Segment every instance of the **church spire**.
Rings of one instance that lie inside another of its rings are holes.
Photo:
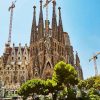
[[[82,68],[80,64],[80,59],[77,52],[76,51],[76,56],[75,54],[76,58],[75,64],[78,74],[78,78],[82,80],[83,80],[83,73]]]
[[[56,14],[56,1],[53,1],[53,9],[52,22],[52,34],[54,38],[57,38],[57,27]]]
[[[63,28],[61,15],[61,7],[58,7],[59,11],[59,20],[58,31],[59,37],[59,41],[64,42],[64,41]]]
[[[37,36],[36,35],[37,31],[36,26],[36,6],[33,6],[34,10],[33,15],[33,19],[31,32],[31,37],[30,44],[34,42],[35,41]]]
[[[80,67],[80,61],[77,51],[76,54],[76,66]]]
[[[42,6],[42,0],[40,0],[40,13],[39,17],[38,30],[39,38],[43,37],[44,33],[43,31],[44,29],[43,17]]]

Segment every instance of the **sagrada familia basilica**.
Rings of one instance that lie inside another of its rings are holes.
[[[15,90],[24,82],[25,82],[30,79],[35,78],[40,78],[44,79],[51,78],[53,72],[53,68],[56,63],[60,61],[63,61],[74,66],[78,73],[78,77],[83,80],[83,76],[82,69],[80,65],[80,60],[77,52],[74,56],[73,47],[70,42],[70,39],[68,33],[64,31],[62,21],[61,11],[61,7],[58,8],[59,14],[58,16],[57,16],[56,11],[56,1],[53,1],[52,4],[53,4],[52,11],[52,19],[51,23],[48,19],[44,20],[42,8],[43,8],[42,4],[42,0],[40,0],[40,5],[39,20],[37,25],[36,22],[36,6],[33,7],[33,18],[31,31],[30,38],[30,45],[25,44],[25,46],[22,46],[20,42],[18,47],[14,43],[11,47],[7,42],[5,45],[5,49],[3,54],[0,58],[0,80],[6,89]],[[57,21],[56,17],[57,17],[60,19]]]

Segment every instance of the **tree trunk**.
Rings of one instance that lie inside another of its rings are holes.
[[[52,94],[53,100],[57,100],[57,93],[53,93],[55,94]]]

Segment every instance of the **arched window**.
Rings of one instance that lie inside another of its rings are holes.
[[[34,76],[37,77],[39,76],[38,69],[36,66],[34,69]]]
[[[18,60],[20,60],[20,57],[18,57]]]
[[[12,57],[12,60],[14,60],[14,57]]]
[[[24,76],[21,76],[20,78],[20,82],[21,84],[25,82],[25,80]]]
[[[13,80],[15,84],[16,82],[17,84],[17,76],[14,76]]]
[[[26,61],[26,56],[25,59]]]

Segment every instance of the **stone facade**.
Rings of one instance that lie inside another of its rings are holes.
[[[27,80],[28,80],[28,69],[27,71],[29,64],[29,46],[28,48],[26,44],[23,48],[20,43],[19,46],[20,47],[15,47],[13,43],[13,47],[10,47],[7,43],[5,46],[5,51],[3,55],[0,59],[0,80],[7,90],[11,89],[12,88],[14,90],[16,90],[21,84]]]
[[[83,79],[82,68],[81,70],[80,62],[77,52],[75,58],[73,52],[73,48],[70,42],[70,39],[68,33],[63,31],[63,27],[61,15],[61,9],[60,7],[58,8],[59,12],[59,19],[57,24],[56,13],[56,3],[57,2],[53,1],[53,10],[51,26],[49,20],[46,19],[44,24],[44,22],[42,8],[42,0],[40,0],[40,12],[38,26],[36,23],[36,6],[34,6],[32,27],[31,32],[30,44],[29,46],[25,45],[23,48],[20,43],[18,47],[16,47],[13,43],[13,47],[12,47],[8,44],[5,45],[5,51],[3,55],[0,59],[0,79],[3,83],[6,88],[12,88],[12,87],[16,89],[17,88],[24,82],[29,79],[36,78],[42,78],[44,79],[51,78],[53,72],[53,68],[56,63],[60,61],[63,61],[75,67],[75,68],[78,72],[78,78],[79,76],[82,80]]]
[[[55,1],[51,2],[53,3],[52,20],[51,25],[48,23],[50,23],[49,20],[46,19],[45,21],[45,25],[44,22],[42,8],[42,1],[40,1],[40,12],[38,26],[36,23],[36,6],[32,7],[34,8],[33,15],[33,19],[31,32],[30,47],[30,73],[31,71],[30,76],[37,78],[37,77],[47,79],[45,78],[51,77],[53,72],[53,68],[56,63],[60,61],[63,61],[70,64],[76,68],[77,69],[77,65],[73,62],[75,62],[73,51],[73,48],[70,42],[69,36],[68,33],[63,31],[63,27],[61,13],[61,7],[58,8],[59,14],[58,18],[59,18],[58,22],[57,24],[56,13],[56,3]],[[78,68],[80,68],[79,70],[81,69],[80,64],[80,61],[77,61],[79,67]]]

